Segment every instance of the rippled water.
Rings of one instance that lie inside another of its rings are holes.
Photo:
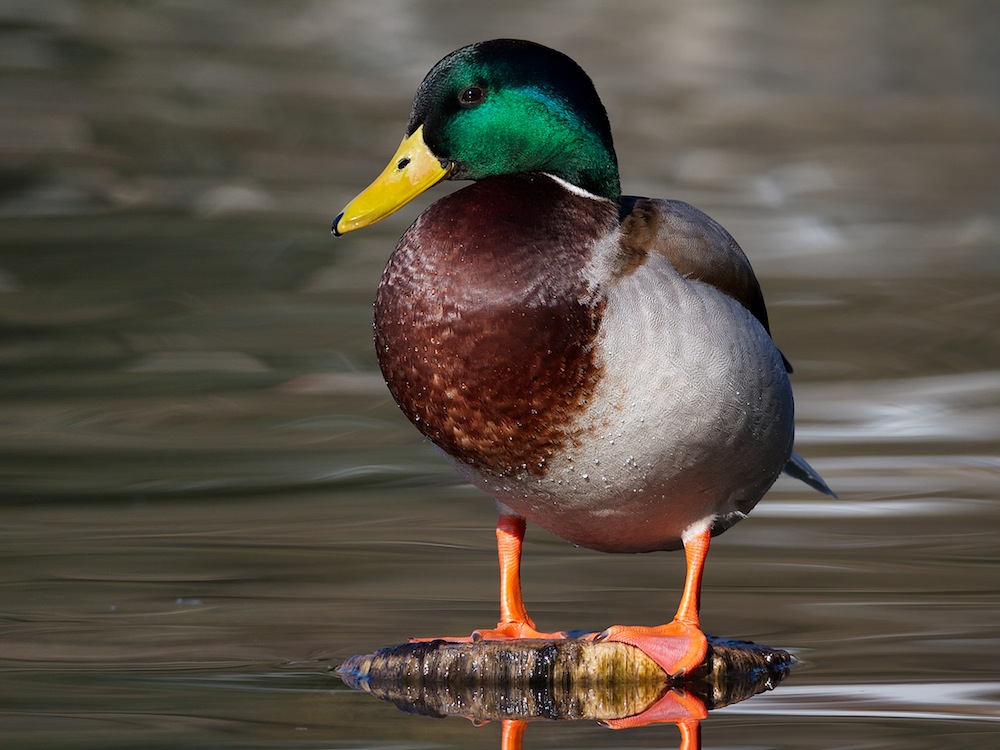
[[[611,112],[627,191],[682,197],[706,209],[736,235],[759,271],[779,344],[795,365],[800,449],[842,496],[832,501],[783,479],[749,519],[719,539],[709,560],[704,600],[705,629],[793,650],[802,663],[776,691],[712,713],[703,726],[705,747],[994,748],[1000,736],[1000,554],[1000,332],[1000,12],[989,3],[710,3],[634,4],[230,2],[134,4],[5,2],[0,12],[0,725],[3,747],[498,747],[497,727],[411,716],[345,687],[327,671],[346,657],[420,635],[462,632],[496,621],[492,504],[458,479],[397,412],[378,376],[370,341],[370,304],[385,257],[418,208],[336,243],[327,234],[331,215],[379,170],[398,140],[415,84],[442,54],[474,38],[528,36],[568,51],[591,72]],[[655,622],[672,612],[683,575],[680,555],[612,556],[577,549],[531,528],[525,552],[525,595],[541,628],[599,628],[616,621]],[[529,727],[524,747],[670,747],[678,740],[670,725],[611,733],[590,723],[539,723]]]

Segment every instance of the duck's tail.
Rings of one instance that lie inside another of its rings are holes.
[[[836,493],[832,491],[819,474],[799,455],[793,451],[788,461],[783,468],[784,473],[803,482],[821,493],[837,498]]]

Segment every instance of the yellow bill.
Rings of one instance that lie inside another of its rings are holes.
[[[349,203],[333,222],[332,231],[335,236],[372,224],[392,214],[421,193],[450,175],[455,165],[444,163],[434,155],[424,141],[421,126],[404,139],[383,172],[362,192]]]

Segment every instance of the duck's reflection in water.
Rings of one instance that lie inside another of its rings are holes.
[[[620,643],[596,643],[572,638],[565,641],[495,641],[472,643],[431,642],[406,644],[349,659],[338,671],[346,684],[394,704],[406,712],[438,717],[461,716],[479,723],[502,721],[501,750],[520,750],[527,724],[532,721],[592,720],[610,728],[622,729],[659,723],[673,723],[679,729],[681,750],[694,750],[701,747],[700,724],[710,710],[738,702],[775,687],[787,675],[795,660],[785,651],[755,644],[709,637],[709,654],[700,669],[673,681],[639,650]]]
[[[703,703],[691,695],[682,695],[684,703],[698,703],[699,717],[689,716],[671,719],[665,718],[658,720],[664,722],[674,721],[680,732],[679,750],[701,750],[701,733],[700,729],[701,719],[707,717],[707,711]],[[501,750],[522,750],[523,744],[523,738],[529,722],[525,720],[515,719],[503,719],[502,723],[501,738]],[[649,724],[656,722],[648,721],[632,724],[630,718],[599,722],[609,727],[617,729]]]

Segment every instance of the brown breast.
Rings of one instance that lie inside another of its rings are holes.
[[[546,459],[573,437],[569,427],[586,404],[600,376],[592,345],[600,324],[602,304],[582,275],[594,242],[617,224],[617,208],[611,203],[573,194],[543,175],[521,175],[483,180],[444,198],[427,209],[401,239],[384,272],[375,304],[375,339],[384,379],[402,410],[427,437],[456,458],[498,475],[513,473],[544,474]]]

